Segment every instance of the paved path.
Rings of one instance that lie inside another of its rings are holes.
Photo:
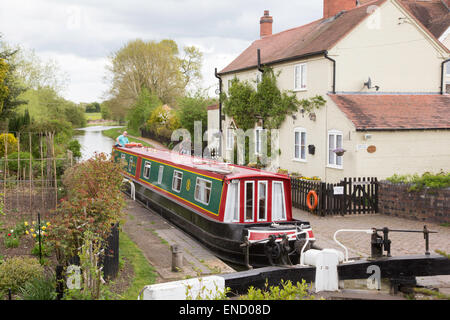
[[[425,224],[430,231],[437,231],[437,234],[430,234],[430,253],[435,254],[435,250],[439,250],[450,253],[450,228],[442,226],[438,224],[405,219],[377,214],[336,216],[326,217],[320,217],[298,209],[293,208],[293,214],[294,218],[310,222],[316,238],[316,243],[319,247],[326,248],[334,248],[340,250],[344,249],[334,242],[333,237],[335,232],[340,229],[370,229],[374,227],[379,228],[387,227],[391,229],[422,230]],[[391,247],[391,254],[394,256],[420,254],[425,254],[425,243],[423,233],[397,233],[393,232],[388,234],[392,242]],[[348,248],[350,257],[366,257],[370,256],[370,243],[371,239],[370,234],[362,233],[341,233],[336,237],[340,242]],[[418,285],[437,287],[441,291],[447,294],[450,292],[450,276],[438,276],[434,277],[417,277]]]

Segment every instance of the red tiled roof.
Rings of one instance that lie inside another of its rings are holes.
[[[330,49],[342,38],[346,35],[369,14],[367,8],[370,5],[380,5],[387,0],[378,0],[369,2],[352,10],[347,11],[335,18],[317,20],[313,22],[303,26],[287,30],[255,41],[239,56],[219,73],[221,74],[249,68],[255,68],[257,65],[257,49],[261,49],[261,64],[268,64],[313,53],[319,53]]]
[[[401,2],[413,15],[419,21],[438,39],[450,26],[450,12],[448,8],[441,0],[418,1],[416,0],[401,0]]]
[[[367,130],[407,130],[430,129],[450,129],[450,95],[357,95],[335,95],[329,94],[331,98],[345,115],[352,121],[358,131]]]

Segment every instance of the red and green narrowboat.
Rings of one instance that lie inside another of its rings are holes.
[[[133,182],[135,198],[143,203],[201,242],[223,260],[241,265],[264,266],[275,263],[285,251],[293,263],[298,263],[300,251],[305,243],[305,237],[309,238],[308,244],[314,243],[310,223],[292,219],[291,191],[290,178],[285,175],[180,154],[163,150],[136,146],[131,147],[113,147],[113,160],[122,163],[123,175]]]

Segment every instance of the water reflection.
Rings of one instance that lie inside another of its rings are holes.
[[[115,143],[114,140],[102,134],[102,131],[107,130],[113,128],[122,128],[119,126],[94,126],[78,129],[74,138],[80,142],[81,146],[81,150],[82,156],[80,160],[84,161],[94,156],[94,152],[103,152],[109,154],[111,153],[112,147]]]

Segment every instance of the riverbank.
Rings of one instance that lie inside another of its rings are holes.
[[[144,146],[152,148],[166,150],[167,148],[162,144],[156,141],[146,138],[133,136],[128,134],[128,138],[130,142],[138,143],[142,143],[143,145]],[[122,134],[125,128],[126,127],[122,127],[118,128],[114,128],[102,131],[102,134],[114,140],[116,140],[117,137]]]

